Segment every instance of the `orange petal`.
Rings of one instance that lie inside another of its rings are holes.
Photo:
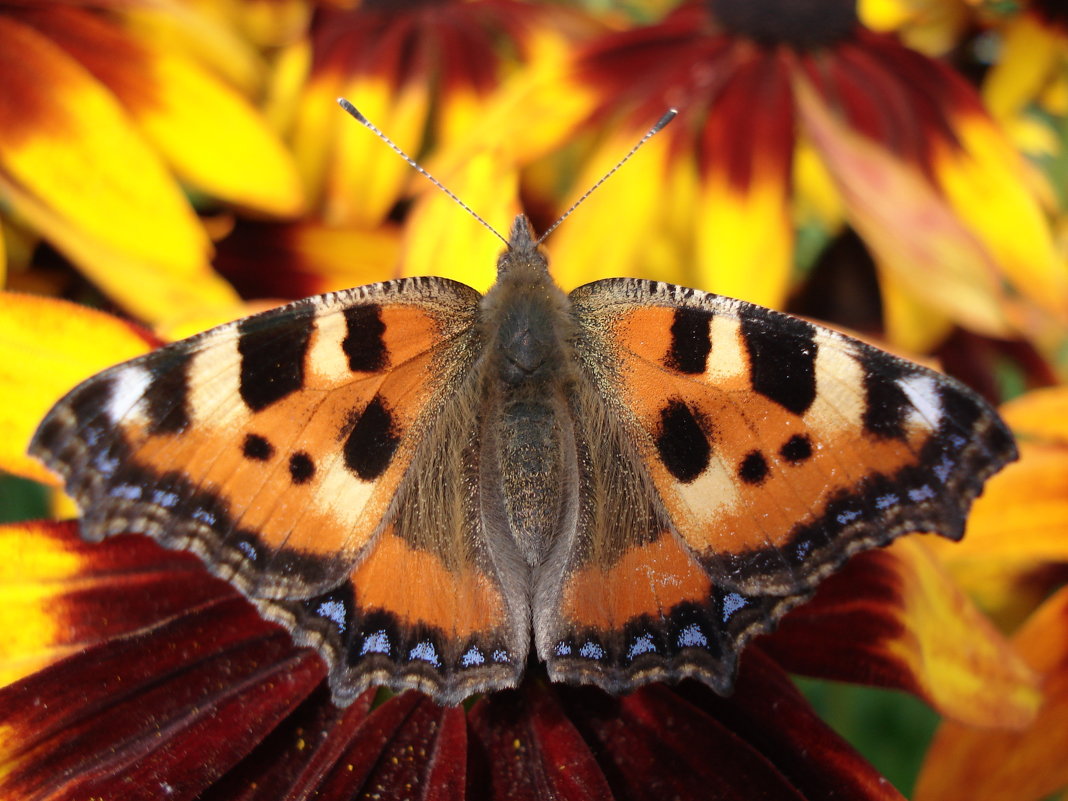
[[[955,584],[924,543],[908,537],[888,548],[856,556],[844,570],[825,581],[814,600],[791,613],[764,647],[791,671],[828,678],[854,681],[910,691],[922,697],[945,716],[979,725],[1023,726],[1033,718],[1038,702],[1032,672],[1021,662],[1007,642]]]
[[[1030,801],[1045,798],[1068,785],[1068,672],[1068,587],[1046,601],[1014,638],[1014,646],[1023,659],[1043,676],[1043,703],[1033,723],[1024,731],[1002,731],[973,728],[951,722],[945,723],[937,732],[918,780],[914,797],[918,801]]]
[[[51,483],[58,483],[41,465],[26,455],[26,450],[37,425],[51,406],[67,391],[87,377],[111,365],[146,352],[159,343],[148,333],[112,316],[64,301],[11,293],[0,293],[0,383],[6,389],[5,413],[0,420],[0,467],[18,475]]]
[[[39,33],[7,17],[0,17],[0,73],[5,75],[6,91],[19,101],[2,107],[8,111],[0,121],[0,192],[13,213],[79,265],[101,289],[133,313],[149,321],[178,305],[209,305],[234,301],[234,292],[209,269],[207,237],[180,190],[113,99],[79,64]]]
[[[951,547],[932,542],[932,547],[962,584],[983,606],[1007,620],[1019,615],[1021,603],[1034,603],[1033,593],[1021,594],[1020,584],[1046,565],[1068,563],[1068,388],[1054,388],[1031,392],[1002,406],[1002,414],[1018,436],[1021,458],[989,481],[973,508],[964,542]]]

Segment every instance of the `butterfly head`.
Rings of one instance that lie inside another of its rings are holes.
[[[501,253],[497,261],[498,279],[503,279],[507,274],[523,271],[530,271],[547,275],[548,271],[547,259],[540,249],[531,224],[525,215],[519,213],[514,220],[509,236],[507,249]]]

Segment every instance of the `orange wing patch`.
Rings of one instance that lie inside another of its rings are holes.
[[[362,608],[388,611],[402,626],[433,628],[452,638],[465,640],[476,634],[497,629],[506,618],[506,606],[498,585],[490,580],[485,570],[477,567],[472,557],[465,561],[458,570],[448,570],[440,559],[427,551],[414,549],[395,533],[391,525],[381,536],[365,559],[353,570],[352,577],[357,602]]]
[[[704,602],[711,594],[711,580],[700,566],[669,532],[663,532],[655,541],[628,549],[619,560],[610,566],[591,564],[572,572],[564,582],[561,609],[566,619],[579,629],[597,629],[605,631],[620,629],[630,620],[644,615],[652,619],[663,618],[674,607],[683,602]]]

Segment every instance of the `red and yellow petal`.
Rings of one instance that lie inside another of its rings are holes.
[[[263,119],[235,90],[178,49],[147,48],[115,24],[81,9],[60,7],[21,15],[20,19],[59,46],[109,89],[181,179],[202,192],[235,204],[271,214],[293,215],[302,209],[302,191],[292,159]]]
[[[111,636],[0,689],[0,797],[116,797],[121,788],[149,788],[163,796],[193,798],[248,754],[323,681],[326,668],[311,649],[294,649],[288,634],[261,619],[253,607],[231,588],[201,571],[180,572],[164,566],[159,572],[171,580],[155,585],[158,574],[129,567],[102,571],[94,580],[69,585],[66,599],[48,598],[46,611],[57,612],[64,628],[73,615],[83,620],[90,614],[131,616],[129,594],[147,586],[169,600],[177,598],[172,614],[149,614],[151,622],[126,636]],[[212,588],[197,601],[189,590],[200,582],[209,582]],[[104,606],[85,601],[99,591],[112,594]],[[124,599],[113,593],[125,584]]]
[[[319,225],[309,221],[286,225],[242,221],[218,244],[217,269],[246,296],[295,299],[398,277],[401,250],[401,236],[398,228],[384,225],[368,229]],[[454,208],[458,214],[451,222],[459,224],[464,216],[461,210]]]
[[[793,236],[789,197],[794,145],[794,111],[786,64],[774,54],[748,54],[741,47],[731,78],[710,110],[700,146],[705,160],[703,188],[696,209],[696,248],[697,274],[704,289],[781,309],[788,293],[793,256]]]
[[[850,221],[864,239],[882,268],[893,271],[902,286],[962,324],[982,333],[1005,336],[1015,329],[1000,278],[1000,271],[992,256],[927,179],[919,166],[902,160],[872,140],[850,129],[844,122],[836,118],[825,102],[805,80],[796,80],[795,87],[801,117],[812,141],[822,156],[843,195]],[[900,331],[888,331],[892,342],[901,340]]]
[[[1028,621],[1012,640],[1017,652],[1042,678],[1043,701],[1037,717],[1024,731],[1010,731],[975,728],[952,722],[945,723],[936,734],[916,786],[915,801],[1037,801],[1068,787],[1068,666],[1068,591],[1067,587],[1049,599]]]
[[[184,305],[207,306],[234,301],[234,292],[209,269],[207,236],[175,183],[112,96],[75,60],[37,31],[9,17],[0,17],[0,73],[6,75],[0,113],[0,190],[13,216],[35,230],[82,268],[102,290],[137,316],[150,320]]]
[[[63,301],[29,295],[0,292],[0,383],[6,390],[5,413],[0,420],[0,468],[19,475],[54,484],[56,479],[26,453],[31,436],[48,409],[67,391],[89,376],[111,365],[146,352],[161,343],[148,332],[110,315]]]
[[[37,522],[0,526],[0,622],[6,635],[0,641],[0,686],[8,685],[68,656],[113,637],[126,636],[216,597],[223,586],[206,577],[195,556],[166,550],[141,537],[120,537],[99,545],[85,542],[78,536],[77,522]],[[139,602],[129,603],[131,592],[139,593]]]
[[[923,542],[906,538],[887,549],[865,553],[855,558],[839,573],[825,581],[814,600],[791,613],[763,646],[792,672],[906,690],[920,696],[947,717],[980,725],[1024,726],[1033,719],[1039,700],[1033,673],[1020,660],[1005,639],[959,589]]]

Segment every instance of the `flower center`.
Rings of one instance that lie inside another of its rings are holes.
[[[730,32],[751,38],[763,44],[787,44],[799,49],[810,49],[832,44],[850,35],[857,23],[856,0],[708,0],[708,5],[715,18]]]

